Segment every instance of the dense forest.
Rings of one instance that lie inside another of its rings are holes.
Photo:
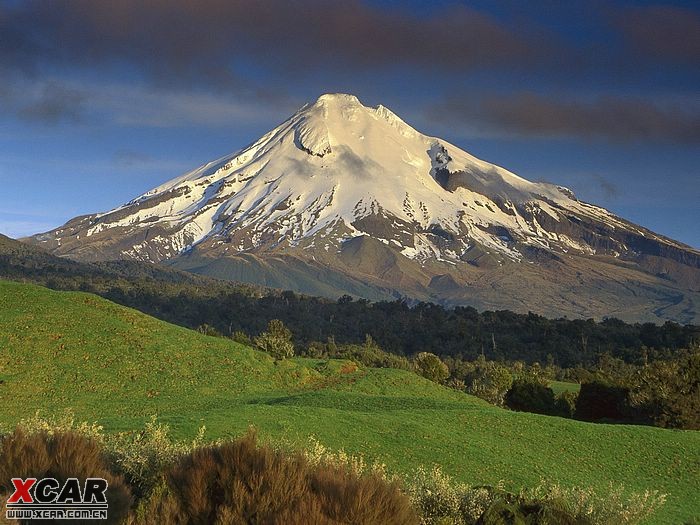
[[[101,294],[106,298],[178,324],[194,327],[207,324],[226,336],[238,331],[254,334],[261,332],[270,319],[280,319],[293,332],[295,345],[306,346],[313,341],[324,341],[333,337],[337,343],[362,343],[369,334],[384,350],[401,355],[413,355],[425,350],[443,356],[459,356],[465,359],[474,359],[482,354],[493,360],[521,360],[527,362],[550,362],[563,367],[593,364],[599,355],[607,353],[629,362],[641,362],[646,359],[670,357],[675,350],[686,347],[700,337],[700,329],[696,326],[683,326],[670,322],[660,326],[652,324],[628,324],[616,319],[607,319],[601,322],[590,320],[547,319],[533,314],[517,314],[509,311],[479,312],[467,306],[449,310],[435,304],[421,303],[411,306],[401,301],[372,303],[343,296],[336,302],[302,296],[288,292],[257,297],[238,292],[223,293],[212,296],[184,292],[167,296],[154,289],[112,287]]]
[[[700,327],[692,325],[684,326],[670,322],[660,326],[651,323],[631,324],[612,318],[597,322],[593,320],[548,319],[534,314],[520,314],[508,311],[480,312],[470,307],[445,308],[431,303],[410,304],[406,301],[374,302],[344,296],[335,301],[207,278],[148,264],[125,262],[85,264],[55,257],[35,248],[6,238],[0,240],[0,278],[32,281],[55,289],[88,291],[170,322],[192,328],[205,327],[226,336],[239,332],[252,336],[263,331],[271,319],[279,319],[290,329],[296,346],[305,348],[314,341],[325,342],[331,339],[340,344],[362,344],[369,334],[383,350],[400,355],[410,356],[426,351],[442,356],[472,360],[482,355],[491,360],[537,362],[565,367],[590,366],[602,355],[609,355],[630,363],[642,363],[650,360],[670,358],[679,350],[700,341]]]

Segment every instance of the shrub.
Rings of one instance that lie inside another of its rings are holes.
[[[407,483],[408,493],[414,505],[421,514],[421,522],[425,525],[470,525],[475,523],[492,504],[502,489],[500,485],[495,488],[483,486],[472,487],[466,484],[454,482],[452,478],[441,470],[437,465],[429,470],[418,468]]]
[[[312,341],[304,352],[304,357],[317,358],[322,358],[327,357],[326,345],[317,341]]]
[[[18,423],[17,428],[27,435],[42,433],[50,435],[65,433],[74,433],[90,439],[99,443],[103,443],[105,438],[103,427],[95,423],[80,422],[76,422],[74,414],[71,410],[65,410],[62,414],[51,416],[42,416],[38,410],[33,416],[23,419]]]
[[[575,414],[578,395],[578,392],[568,391],[562,391],[556,398],[556,407],[557,415],[568,418],[573,418]]]
[[[321,343],[312,343],[306,353],[311,357],[326,357],[348,359],[355,361],[363,366],[379,368],[390,368],[407,370],[411,370],[412,366],[405,357],[386,352],[375,342],[371,336],[366,335],[364,344],[360,345],[354,344],[336,344],[334,340],[330,339],[325,345]]]
[[[600,493],[590,488],[572,487],[568,489],[557,484],[540,483],[536,488],[522,491],[519,498],[527,504],[536,504],[554,508],[576,519],[580,523],[590,523],[594,525],[631,525],[644,522],[666,502],[666,495],[655,491],[646,491],[642,493],[626,492],[623,486],[610,484],[604,492]]]
[[[633,525],[647,520],[665,501],[666,496],[655,491],[628,493],[620,486],[611,486],[603,493],[587,488],[567,488],[542,482],[539,486],[513,494],[505,492],[504,487],[472,486],[456,482],[438,467],[427,470],[420,467],[405,483],[405,493],[381,463],[368,464],[362,456],[328,449],[312,438],[302,454],[258,446],[252,433],[238,441],[202,447],[203,427],[194,442],[176,442],[169,436],[168,427],[151,420],[142,432],[105,436],[98,425],[77,424],[68,411],[59,418],[45,419],[37,415],[21,422],[15,432],[0,439],[0,497],[7,496],[9,479],[14,476],[50,476],[58,478],[96,476],[105,477],[109,483],[110,520],[123,520],[132,503],[131,494],[120,474],[124,473],[139,501],[137,507],[124,521],[127,525],[149,525],[153,523],[212,523],[220,525],[244,523],[296,524],[379,523],[422,523],[426,525],[494,525],[505,523],[600,525]]]
[[[424,377],[432,381],[439,383],[443,383],[449,376],[449,370],[446,364],[436,355],[428,352],[421,352],[415,357],[414,362],[417,372]]]
[[[216,337],[222,337],[222,334],[214,327],[208,324],[204,323],[199,325],[196,330],[200,333],[204,335]]]
[[[513,377],[511,373],[508,369],[493,362],[489,362],[484,361],[478,363],[473,372],[468,375],[466,379],[467,387],[467,392],[498,406],[502,406],[506,394],[510,388],[513,382]]]
[[[444,473],[437,465],[429,470],[419,467],[408,481],[408,493],[414,505],[421,515],[423,524],[430,525],[444,523],[458,524],[465,523],[460,512],[460,502],[461,494],[467,487],[466,485],[455,483],[450,476]]]
[[[294,356],[294,346],[292,342],[292,332],[286,328],[282,321],[273,318],[268,324],[267,331],[263,332],[258,336],[254,338],[254,342],[257,347],[271,355],[276,360],[283,360]]]
[[[233,332],[230,337],[234,341],[244,345],[249,346],[253,344],[253,342],[249,335],[243,331],[239,330]]]
[[[447,381],[446,386],[455,390],[464,392],[466,389],[466,385],[464,381],[460,379],[452,377]]]
[[[608,420],[619,421],[623,420],[629,415],[628,398],[628,389],[618,385],[614,385],[598,380],[591,382],[582,384],[577,400],[576,405],[575,418],[586,421]]]
[[[312,436],[309,439],[308,444],[301,452],[311,467],[324,466],[328,466],[349,471],[358,476],[369,474],[379,477],[390,482],[399,480],[394,476],[389,476],[386,469],[386,465],[375,461],[369,465],[362,454],[354,455],[346,453],[343,449],[337,450],[332,450],[325,446]]]
[[[12,434],[4,436],[0,442],[0,496],[5,501],[11,491],[10,480],[14,477],[56,478],[62,485],[68,478],[102,477],[108,481],[107,500],[109,504],[108,523],[118,523],[125,518],[132,504],[132,496],[130,490],[121,477],[110,470],[108,461],[98,441],[75,432],[50,432],[41,431],[28,434],[18,427]]]
[[[128,480],[137,496],[141,497],[147,494],[158,483],[166,469],[170,467],[183,456],[203,445],[205,427],[201,427],[193,442],[181,442],[173,440],[170,436],[168,426],[157,422],[155,415],[145,426],[142,431],[118,434],[106,440],[106,446],[111,459],[117,468]]]
[[[508,498],[495,501],[477,521],[477,525],[509,525],[513,524],[544,525],[592,525],[589,520],[574,517],[565,510],[552,503],[527,503]]]
[[[575,487],[565,488],[559,485],[542,482],[535,488],[523,490],[518,494],[507,493],[501,483],[495,487],[473,486],[455,482],[438,467],[428,470],[421,468],[407,481],[407,490],[412,502],[421,514],[421,522],[425,525],[498,525],[526,523],[532,525],[632,525],[644,522],[665,502],[666,496],[655,491],[646,491],[642,493],[626,492],[622,486],[610,485],[606,491],[599,493],[592,489]]]
[[[555,397],[553,390],[540,382],[521,378],[514,381],[510,389],[505,396],[504,401],[507,407],[513,410],[531,412],[540,414],[553,415],[557,413]]]
[[[312,467],[302,454],[290,454],[257,445],[255,437],[250,434],[242,439],[216,446],[201,448],[182,458],[166,475],[164,486],[158,488],[137,513],[142,523],[153,523],[176,517],[182,522],[195,523],[278,523],[283,524],[320,523],[371,523],[404,524],[417,523],[418,519],[407,498],[396,483],[389,483],[375,475],[358,475],[348,469],[321,464]]]
[[[640,419],[656,426],[696,430],[700,429],[700,346],[683,352],[674,361],[657,361],[643,367],[631,377],[629,397],[630,404]]]

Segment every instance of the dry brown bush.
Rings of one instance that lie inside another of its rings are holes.
[[[72,432],[50,434],[46,432],[28,434],[17,428],[13,433],[2,437],[0,441],[0,493],[5,501],[12,490],[10,480],[14,477],[26,478],[30,477],[41,478],[48,477],[55,478],[61,483],[72,477],[82,479],[90,477],[101,477],[108,481],[107,499],[109,508],[107,523],[120,523],[128,513],[132,504],[132,495],[122,477],[111,472],[108,462],[99,443],[85,436]]]
[[[418,518],[409,501],[396,483],[389,483],[375,475],[359,476],[343,468],[321,465],[311,466],[302,455],[286,453],[258,445],[254,435],[250,434],[244,438],[217,446],[201,448],[179,461],[166,475],[164,484],[141,506],[133,523],[142,523],[241,524],[334,524],[343,523],[400,525],[418,523]]]

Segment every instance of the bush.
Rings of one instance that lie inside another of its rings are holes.
[[[657,361],[643,367],[632,376],[629,395],[630,404],[641,420],[656,426],[694,430],[700,430],[700,347],[684,351],[675,361]]]
[[[231,339],[236,342],[248,346],[250,346],[254,343],[248,334],[241,330],[237,330],[230,335]]]
[[[549,484],[542,483],[536,488],[522,491],[518,497],[526,504],[544,506],[559,512],[563,512],[576,520],[571,523],[579,523],[597,525],[631,525],[644,522],[666,502],[666,495],[655,491],[646,491],[642,493],[626,492],[623,486],[610,484],[606,491],[600,493],[590,488],[572,487],[566,488],[556,484]]]
[[[12,491],[9,480],[14,477],[26,478],[31,477],[39,478],[48,477],[55,478],[62,484],[69,478],[77,477],[82,480],[89,477],[101,477],[108,481],[107,500],[109,504],[108,523],[119,523],[125,518],[133,502],[131,493],[121,476],[117,475],[110,470],[108,461],[98,440],[92,439],[76,432],[55,432],[51,433],[43,431],[28,434],[18,427],[13,433],[2,437],[0,444],[0,497],[5,501]]]
[[[449,376],[449,370],[446,364],[436,355],[428,352],[421,352],[415,357],[414,362],[417,372],[425,378],[438,383],[443,383]]]
[[[407,484],[409,497],[421,515],[421,522],[425,525],[470,525],[475,523],[493,503],[499,494],[503,492],[501,485],[494,488],[483,486],[472,487],[466,484],[454,482],[452,478],[443,472],[438,465],[429,470],[418,468]]]
[[[557,415],[557,410],[555,396],[553,390],[549,387],[537,381],[528,380],[523,378],[515,380],[506,395],[504,401],[507,407],[513,410],[530,412],[548,415]]]
[[[473,486],[455,482],[435,466],[432,470],[418,469],[413,477],[407,482],[407,489],[413,503],[421,514],[421,522],[425,525],[495,525],[518,524],[543,525],[632,525],[644,522],[665,503],[666,496],[655,491],[646,491],[642,493],[626,492],[622,486],[611,485],[605,492],[600,493],[588,488],[564,488],[557,484],[540,483],[537,487],[514,494],[506,492],[503,487]]]
[[[575,418],[584,421],[597,421],[601,420],[622,421],[629,416],[628,395],[628,389],[624,387],[597,380],[592,382],[582,384],[577,400],[576,405]]]
[[[600,525],[632,525],[646,521],[665,501],[666,496],[655,491],[628,493],[619,485],[600,493],[588,488],[568,488],[544,483],[516,494],[506,492],[503,487],[473,486],[455,482],[438,467],[428,470],[420,468],[405,481],[405,493],[399,486],[398,477],[388,475],[382,463],[367,464],[363,457],[330,450],[313,439],[301,454],[259,446],[252,434],[233,442],[202,447],[203,428],[192,443],[172,441],[167,428],[152,420],[142,432],[105,436],[100,426],[75,423],[69,412],[59,418],[47,419],[36,416],[20,423],[14,433],[0,438],[0,497],[7,497],[9,479],[14,476],[52,476],[57,478],[99,476],[109,481],[110,521],[124,519],[132,504],[131,494],[120,474],[124,473],[140,502],[124,522],[128,525],[149,525],[153,523],[212,523],[220,525],[246,523],[294,524],[383,523],[421,523],[427,525],[494,525],[505,523]]]
[[[556,397],[556,405],[557,415],[568,418],[574,418],[578,396],[578,392],[567,391],[563,391]]]
[[[117,434],[107,439],[105,444],[111,459],[118,471],[124,474],[138,497],[142,497],[150,492],[159,481],[166,470],[182,457],[203,445],[205,427],[201,427],[193,442],[178,442],[170,438],[168,426],[157,422],[156,418],[152,417],[151,421],[146,423],[142,431]]]
[[[222,337],[222,335],[216,328],[205,323],[199,325],[196,330],[200,333],[204,335],[215,337]]]
[[[592,525],[591,521],[584,517],[580,518],[573,516],[564,509],[550,502],[546,503],[539,502],[535,503],[529,503],[510,498],[498,500],[492,504],[476,523],[480,525],[510,525],[514,524],[531,525]]]
[[[311,467],[324,466],[328,466],[346,470],[353,473],[358,476],[369,474],[383,479],[389,482],[398,481],[397,477],[388,475],[386,469],[386,465],[375,461],[369,465],[362,454],[354,455],[346,453],[343,449],[337,450],[328,449],[313,436],[309,438],[308,445],[301,452]]]
[[[62,414],[54,416],[42,416],[38,410],[33,416],[22,420],[18,423],[17,428],[27,435],[42,433],[50,435],[64,433],[74,433],[90,439],[99,443],[103,443],[105,438],[104,434],[103,427],[95,423],[80,422],[76,422],[74,414],[71,410],[65,410]]]
[[[467,392],[498,406],[502,406],[506,394],[511,387],[513,382],[513,377],[511,373],[508,369],[493,362],[487,362],[483,360],[477,362],[474,369],[466,378]]]
[[[254,339],[255,345],[260,349],[268,353],[276,360],[283,360],[294,356],[294,346],[292,342],[292,334],[279,319],[273,319],[268,324],[267,331],[263,332]]]
[[[418,519],[409,501],[396,483],[389,483],[374,475],[359,476],[347,469],[325,465],[312,466],[301,454],[292,455],[257,445],[255,437],[250,434],[242,439],[217,446],[198,449],[181,459],[166,475],[165,482],[139,509],[137,523],[161,523],[174,517],[183,522],[194,523],[268,523],[291,524],[371,523],[402,524],[418,523]]]
[[[308,346],[303,352],[304,357],[315,358],[323,358],[327,357],[327,352],[325,344],[317,341],[312,341]]]
[[[390,368],[407,370],[411,370],[412,366],[405,357],[385,352],[374,340],[371,336],[366,335],[364,344],[360,345],[354,344],[336,344],[332,338],[325,344],[316,342],[311,343],[307,351],[307,356],[312,357],[322,357],[346,359],[350,359],[364,366],[378,368]]]

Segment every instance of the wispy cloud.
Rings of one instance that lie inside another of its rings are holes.
[[[122,126],[167,128],[193,126],[226,126],[274,121],[300,103],[281,98],[272,103],[258,99],[250,99],[233,94],[213,93],[174,87],[170,88],[142,83],[127,83],[78,80],[61,77],[51,77],[42,79],[16,78],[13,83],[6,83],[0,91],[0,104],[7,113],[25,120],[50,125],[65,123],[93,124],[97,123]]]
[[[106,84],[91,86],[91,110],[113,120],[117,125],[148,127],[174,127],[198,125],[211,126],[227,126],[252,123],[279,118],[281,108],[272,104],[244,99],[240,99],[234,95],[229,97],[216,94],[178,90],[171,90],[143,85]],[[290,104],[283,107],[287,110],[294,106]]]
[[[435,121],[457,124],[469,123],[488,132],[515,135],[594,139],[598,138],[618,141],[657,140],[681,143],[694,143],[700,140],[700,104],[690,102],[683,107],[673,103],[665,104],[637,97],[606,96],[588,99],[547,96],[529,92],[521,92],[501,95],[474,95],[454,96],[432,107],[428,115]]]
[[[128,63],[157,80],[187,82],[193,80],[238,89],[246,89],[246,83],[235,67],[236,60],[254,58],[276,67],[324,67],[357,64],[364,66],[402,63],[430,67],[478,67],[506,63],[512,65],[527,59],[550,54],[549,47],[523,30],[517,30],[486,13],[460,5],[435,9],[431,16],[421,16],[408,10],[381,8],[356,0],[337,1],[317,0],[276,1],[240,0],[156,0],[145,2],[138,0],[103,1],[99,0],[29,0],[0,11],[0,29],[13,38],[13,46],[1,46],[0,60],[8,64],[22,64],[25,68],[43,62],[87,65],[109,61]]]
[[[613,23],[621,32],[627,42],[636,52],[676,63],[685,63],[700,67],[700,15],[697,11],[677,6],[656,5],[652,6],[636,6],[615,12],[613,16]]]

